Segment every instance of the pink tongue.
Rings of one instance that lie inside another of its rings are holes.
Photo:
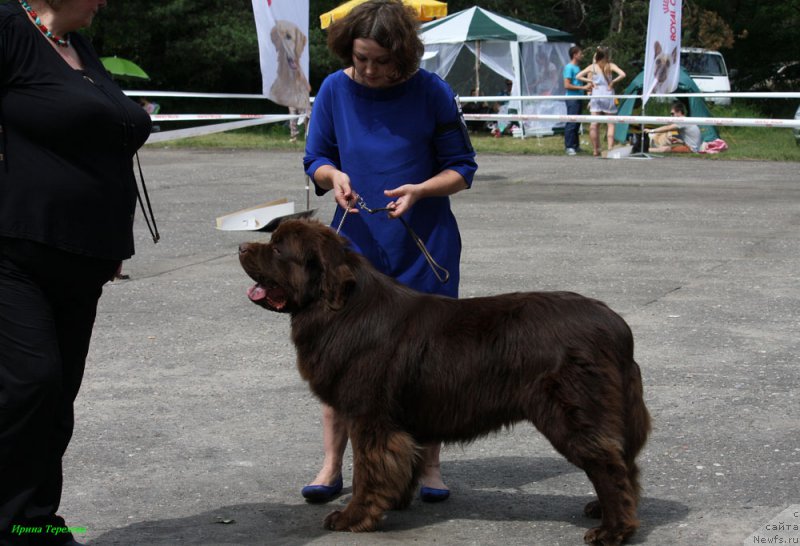
[[[266,291],[260,284],[256,284],[248,289],[247,293],[249,298],[254,302],[259,301],[266,298]]]

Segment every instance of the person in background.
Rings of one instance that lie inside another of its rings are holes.
[[[134,252],[133,229],[136,195],[132,158],[151,132],[150,116],[133,100],[125,96],[106,71],[89,42],[78,30],[89,25],[106,0],[15,0],[0,5],[0,185],[0,544],[78,545],[58,511],[62,493],[62,460],[75,426],[73,406],[81,384],[99,297],[104,285]],[[13,532],[14,527],[31,530],[25,533]]]
[[[613,115],[617,113],[617,108],[614,96],[614,86],[620,81],[626,77],[626,73],[610,60],[610,54],[608,48],[602,46],[597,48],[593,58],[593,63],[580,72],[576,77],[579,80],[591,85],[591,94],[593,98],[589,100],[589,110],[592,115]],[[593,155],[598,158],[601,154],[600,146],[599,123],[593,121],[590,125],[590,137],[593,147]],[[606,136],[608,149],[613,148],[615,123],[607,123],[607,131]]]
[[[491,109],[486,102],[463,102],[462,109],[463,113],[468,114],[479,114],[490,113]],[[467,120],[466,123],[468,130],[472,133],[477,133],[487,129],[487,122],[482,120]],[[469,96],[479,96],[477,88],[472,88]]]
[[[139,98],[139,103],[145,111],[150,115],[157,114],[160,110],[160,106],[159,104],[149,100],[144,97]]]
[[[147,113],[152,116],[158,114],[161,108],[160,104],[153,101],[151,101],[144,97],[141,97],[138,102]],[[160,132],[160,126],[153,124],[151,131],[154,132]],[[126,276],[122,276],[122,278],[129,278]]]
[[[569,48],[570,62],[565,65],[562,73],[564,82],[565,94],[569,96],[582,96],[586,90],[592,89],[592,83],[584,83],[583,86],[576,76],[581,72],[580,63],[583,58],[583,49],[576,45]],[[564,132],[564,142],[567,155],[576,155],[580,150],[579,133],[580,123],[570,122],[566,122]],[[567,115],[572,116],[580,115],[582,111],[583,100],[566,100]]]
[[[290,142],[295,143],[300,133],[299,126],[305,124],[308,119],[308,109],[300,109],[293,107],[289,107],[289,114],[295,116],[301,116],[298,118],[293,118],[289,121],[290,137]]]
[[[502,121],[497,121],[492,129],[492,135],[498,138],[502,136],[502,134],[512,134],[514,122]],[[508,114],[509,102],[507,101],[498,101],[493,103],[492,107],[493,113],[504,114]],[[505,80],[503,88],[497,92],[496,96],[511,96],[513,89],[513,80]]]
[[[418,36],[418,22],[414,13],[398,0],[370,0],[355,7],[347,16],[329,27],[328,47],[347,67],[327,76],[315,98],[307,138],[304,165],[318,196],[331,191],[338,206],[331,225],[341,227],[341,234],[380,271],[419,291],[458,297],[461,240],[456,220],[450,208],[449,196],[470,187],[477,168],[475,157],[455,93],[441,78],[418,67],[424,48]],[[344,422],[331,407],[323,406],[323,467],[301,494],[311,502],[328,502],[342,490],[342,461],[348,438]],[[446,500],[450,492],[442,480],[439,462],[439,444],[423,449],[420,496],[423,501],[434,502]],[[439,281],[401,223],[400,216],[423,239],[431,254],[451,273],[447,282]],[[360,197],[370,208],[391,207],[389,215],[361,213],[355,203]]]
[[[703,142],[700,128],[696,125],[687,125],[669,124],[653,129],[645,129],[645,133],[650,135],[654,134],[669,133],[675,131],[679,132],[676,137],[670,137],[669,144],[661,146],[651,146],[648,151],[658,153],[691,152],[698,153],[703,150]],[[686,117],[686,110],[684,105],[681,101],[677,100],[671,104],[670,114],[674,117],[681,118]]]

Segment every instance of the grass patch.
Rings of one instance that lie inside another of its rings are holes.
[[[694,155],[710,160],[726,160],[800,161],[800,146],[796,145],[791,130],[760,127],[718,127],[719,136],[728,143],[729,149],[721,154],[711,155]],[[303,134],[296,142],[290,142],[288,126],[283,123],[166,142],[147,146],[158,148],[260,149],[303,152],[304,146]],[[509,136],[495,138],[488,134],[472,134],[472,143],[477,153],[521,155],[564,155],[563,136],[559,134],[545,137],[513,138]],[[759,118],[760,114],[750,106],[734,106],[728,107],[712,106],[712,117]],[[581,145],[585,151],[581,154],[588,156],[592,153],[588,133],[588,124],[584,124],[584,132],[581,136]],[[664,106],[668,111],[669,105],[659,105],[652,109],[648,103],[648,115],[666,115],[658,110],[658,106]],[[162,129],[169,129],[169,124],[162,124]]]

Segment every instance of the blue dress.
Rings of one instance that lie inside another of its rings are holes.
[[[382,89],[374,89],[356,83],[341,70],[327,76],[314,100],[303,166],[311,179],[319,166],[330,165],[348,174],[354,191],[361,196],[370,208],[384,207],[391,200],[383,194],[384,190],[422,182],[447,169],[457,171],[470,187],[477,167],[475,157],[456,97],[449,85],[436,75],[421,69],[404,83]],[[457,297],[461,246],[460,234],[448,197],[429,197],[416,202],[403,218],[424,242],[434,259],[449,271],[450,277],[446,284],[437,280],[426,260],[400,221],[389,219],[386,213],[370,214],[364,211],[346,216],[341,232],[355,250],[365,256],[378,270],[419,291]],[[344,210],[337,206],[331,225],[338,226]],[[328,191],[316,186],[316,195],[322,195]]]

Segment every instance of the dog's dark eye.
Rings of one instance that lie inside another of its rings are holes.
[[[281,250],[276,245],[272,245],[272,251],[276,256],[280,256],[281,254]]]

